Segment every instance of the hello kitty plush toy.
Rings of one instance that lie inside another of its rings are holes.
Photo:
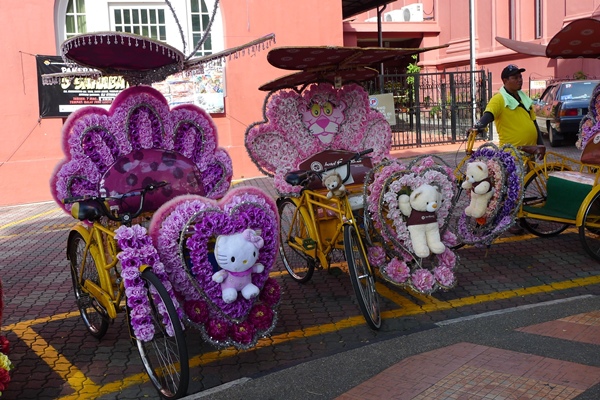
[[[246,229],[245,231],[231,235],[221,235],[217,237],[214,253],[217,263],[222,269],[212,275],[212,280],[221,284],[222,294],[222,298],[225,303],[232,303],[238,298],[238,290],[246,300],[258,296],[260,289],[252,283],[252,273],[262,273],[265,267],[260,263],[255,263],[259,256],[259,251],[264,245],[264,241],[253,229]]]

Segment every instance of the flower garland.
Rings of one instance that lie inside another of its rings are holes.
[[[370,147],[375,150],[369,155],[375,162],[379,162],[388,155],[391,147],[391,129],[382,114],[370,108],[366,91],[357,84],[344,85],[340,90],[328,83],[310,84],[300,92],[294,89],[284,89],[267,95],[263,110],[264,121],[251,124],[246,131],[245,145],[250,157],[260,170],[267,175],[275,177],[274,185],[280,195],[296,195],[301,188],[294,188],[285,182],[285,175],[296,168],[303,161],[323,151],[331,149],[358,152]],[[302,117],[310,108],[311,104],[323,104],[327,102],[337,107],[344,116],[338,121],[339,125],[330,143],[324,143],[308,129]]]
[[[2,349],[0,352],[0,397],[3,391],[5,391],[11,379],[9,372],[15,367],[13,365],[8,357],[8,342],[4,336],[0,336],[0,344],[2,345]],[[6,342],[6,347],[4,346]]]
[[[463,209],[459,218],[457,234],[462,242],[479,246],[490,245],[494,239],[514,224],[516,215],[521,205],[523,197],[522,189],[524,172],[523,167],[524,163],[518,151],[512,145],[504,145],[501,149],[491,143],[483,145],[471,155],[469,162],[480,161],[485,162],[488,167],[488,171],[494,185],[495,192],[486,210],[485,223],[477,222],[467,217]]]
[[[0,335],[0,397],[2,394],[2,392],[6,390],[7,386],[11,379],[9,372],[15,367],[13,365],[8,357],[9,351],[9,343],[8,339],[4,336]],[[2,286],[2,282],[0,280],[0,323],[2,319],[2,315],[4,307],[4,295]]]
[[[195,105],[179,105],[170,110],[167,101],[161,93],[150,87],[140,86],[126,89],[116,97],[109,111],[96,107],[87,107],[72,113],[65,123],[62,131],[65,159],[57,165],[51,184],[52,193],[59,206],[68,211],[71,206],[62,203],[62,199],[73,196],[99,195],[101,182],[105,174],[115,167],[123,157],[135,151],[149,149],[175,151],[192,161],[198,169],[198,179],[204,186],[206,197],[221,198],[229,188],[233,172],[231,158],[225,150],[219,147],[216,125],[208,113]]]
[[[136,338],[145,342],[152,340],[155,332],[151,317],[151,310],[147,290],[141,277],[140,267],[144,264],[149,265],[163,284],[172,300],[180,318],[183,316],[171,284],[150,237],[146,233],[146,229],[138,224],[130,227],[122,225],[115,232],[115,238],[121,251],[117,256],[121,263],[121,274],[124,284],[127,304],[130,308],[130,320]],[[174,336],[173,328],[165,307],[159,307],[168,335]],[[161,301],[156,293],[151,293],[157,303]]]
[[[277,209],[272,199],[257,188],[244,187],[232,190],[218,202],[198,196],[184,196],[167,203],[156,212],[151,223],[150,232],[160,254],[161,259],[178,295],[182,300],[187,322],[199,330],[205,340],[219,347],[233,345],[239,348],[247,349],[256,344],[258,338],[271,332],[277,321],[276,307],[281,299],[281,291],[276,281],[267,275],[274,264],[278,246],[278,224]],[[211,244],[217,235],[242,231],[247,228],[258,230],[265,243],[257,261],[266,266],[262,274],[253,274],[252,282],[261,289],[258,299],[248,301],[240,296],[234,303],[226,304],[222,301],[220,285],[212,281],[213,267],[209,259]]]
[[[441,254],[427,260],[422,260],[414,255],[405,217],[400,210],[398,201],[400,194],[410,192],[425,183],[436,186],[442,195],[442,202],[436,213],[439,227],[442,232],[442,241],[447,246],[453,246],[456,242],[456,237],[450,232],[441,230],[446,224],[453,207],[452,200],[456,190],[455,179],[452,171],[439,157],[423,156],[415,159],[406,166],[401,160],[385,161],[374,167],[365,180],[364,198],[369,210],[368,216],[376,230],[376,235],[384,248],[377,246],[369,249],[369,260],[374,267],[379,267],[382,275],[386,280],[396,285],[409,288],[420,293],[429,294],[439,289],[447,290],[455,286],[456,280],[454,269],[457,262],[457,256],[449,247]]]

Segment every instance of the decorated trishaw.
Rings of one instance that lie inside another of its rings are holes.
[[[371,329],[381,327],[381,311],[375,282],[380,277],[392,284],[428,294],[455,286],[459,243],[488,244],[513,223],[519,209],[521,218],[536,218],[539,204],[530,202],[521,209],[522,200],[530,201],[522,187],[523,163],[516,148],[485,145],[470,154],[465,171],[458,173],[434,155],[405,160],[390,158],[390,127],[381,113],[370,108],[367,92],[358,82],[378,76],[373,64],[430,50],[327,47],[281,47],[268,53],[268,62],[280,68],[299,71],[261,86],[265,92],[264,120],[248,126],[245,137],[247,152],[260,170],[272,178],[278,200],[256,188],[231,188],[232,164],[228,152],[219,146],[217,129],[210,115],[195,105],[170,106],[162,93],[148,85],[171,75],[273,40],[271,35],[225,52],[194,59],[163,43],[129,33],[103,32],[74,36],[61,46],[65,61],[94,69],[92,75],[123,75],[132,86],[118,95],[109,109],[89,106],[72,113],[62,128],[64,159],[57,165],[50,189],[58,205],[79,221],[68,234],[67,253],[77,306],[89,333],[100,340],[119,313],[126,313],[131,336],[151,381],[163,397],[178,398],[186,394],[189,378],[189,363],[184,331],[191,329],[212,345],[249,349],[275,328],[281,293],[278,283],[269,275],[275,267],[277,252],[290,276],[301,284],[311,279],[315,269],[340,266],[348,270],[360,310]],[[592,191],[584,197],[585,208],[576,214],[584,232],[598,233],[599,197],[595,177]],[[596,108],[584,122],[583,141],[590,141],[599,126]],[[578,172],[598,170],[584,164]],[[62,76],[45,76],[47,82]]]
[[[599,176],[600,154],[599,148],[600,138],[600,87],[595,87],[590,100],[588,113],[582,119],[577,146],[583,150],[579,160],[553,152],[546,151],[542,154],[539,163],[529,163],[530,169],[525,177],[523,205],[518,214],[524,226],[532,233],[542,237],[556,235],[562,232],[570,226],[575,226],[578,230],[580,241],[587,253],[595,259],[600,261],[600,193]],[[600,54],[596,37],[593,33],[600,29],[600,21],[593,18],[582,18],[571,22],[564,27],[545,45],[521,42],[506,38],[496,37],[497,41],[509,48],[520,53],[556,59],[581,58],[598,58]]]
[[[457,256],[454,251],[459,241],[463,242],[490,241],[511,225],[520,204],[522,171],[512,157],[517,151],[512,148],[497,148],[490,144],[474,153],[472,162],[484,164],[491,194],[479,202],[486,211],[477,216],[460,214],[477,198],[470,191],[458,189],[465,182],[439,157],[427,156],[411,160],[391,159],[390,127],[382,114],[370,107],[367,93],[360,82],[377,76],[377,70],[370,67],[380,62],[430,50],[333,47],[284,47],[271,50],[267,57],[271,64],[282,69],[299,71],[262,85],[260,89],[268,92],[263,109],[264,120],[253,124],[246,130],[246,149],[261,172],[271,177],[279,196],[277,201],[280,218],[280,253],[284,267],[292,278],[301,283],[309,282],[315,269],[341,267],[348,270],[362,314],[371,328],[378,329],[381,323],[380,307],[375,283],[377,278],[425,294],[451,289],[456,283]],[[455,204],[467,199],[461,210]]]
[[[125,32],[95,32],[72,37],[62,44],[63,59],[75,67],[87,67],[81,72],[74,68],[69,73],[43,76],[46,83],[81,75],[89,77],[120,75],[131,85],[116,97],[108,110],[93,106],[84,107],[72,113],[63,125],[62,142],[64,158],[56,167],[51,183],[51,191],[58,205],[79,221],[70,231],[66,245],[76,303],[88,332],[100,340],[119,313],[126,314],[131,338],[141,357],[144,369],[161,396],[178,399],[186,394],[190,377],[185,332],[191,329],[206,341],[218,347],[250,348],[275,328],[281,292],[277,282],[270,277],[278,247],[278,217],[276,204],[268,194],[258,188],[231,188],[232,162],[228,152],[219,146],[216,125],[208,113],[196,105],[184,104],[171,107],[163,94],[149,85],[163,80],[173,73],[191,71],[217,59],[260,50],[274,41],[274,35],[268,35],[247,44],[205,57],[189,57],[165,43]]]

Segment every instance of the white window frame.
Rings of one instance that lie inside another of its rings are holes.
[[[99,32],[113,30],[111,7],[124,8],[130,7],[135,8],[143,7],[154,8],[165,8],[165,13],[167,32],[167,43],[183,52],[184,50],[181,34],[171,10],[163,0],[85,0],[86,13],[88,17],[86,23],[88,32]],[[189,0],[170,0],[182,29],[186,41],[185,56],[189,55],[195,46],[192,42],[191,21],[191,6]],[[66,39],[65,19],[68,0],[55,0],[55,14],[56,54],[60,54],[61,45]],[[224,50],[224,32],[222,15],[219,8],[211,29],[212,51],[214,53]],[[214,7],[215,0],[204,0],[210,14]]]
[[[65,23],[63,24],[64,28],[64,34],[66,38],[79,34],[86,33],[87,31],[87,13],[79,12],[77,4],[77,0],[67,0],[65,7],[65,18],[64,16]],[[73,16],[75,21],[74,20],[75,26],[75,32],[70,33],[65,30],[67,29],[66,22],[66,18],[68,15]],[[81,15],[86,19],[86,32],[80,32],[79,27],[78,20]],[[74,12],[67,14],[66,10],[68,5],[69,1],[71,1],[73,5]],[[84,1],[85,6],[85,0]]]
[[[142,4],[136,5],[121,3],[111,3],[109,6],[110,31],[114,31],[127,32],[149,37],[155,40],[166,41],[168,43],[173,40],[169,35],[167,27],[167,13],[171,13],[170,9],[165,5],[165,7]],[[115,11],[122,11],[145,10],[149,12],[153,10],[157,11],[157,15],[161,10],[164,15],[164,23],[162,24],[158,21],[154,24],[146,23],[146,27],[150,29],[154,25],[157,29],[156,36],[147,35],[143,34],[143,25],[141,19],[136,25],[132,20],[127,26],[135,29],[128,31],[125,29],[118,29],[117,25],[121,28],[126,25],[124,21],[118,24],[115,17]],[[164,31],[165,37],[160,37],[160,26],[164,27]],[[137,26],[138,31],[134,31]]]

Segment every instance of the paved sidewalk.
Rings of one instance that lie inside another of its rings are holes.
[[[308,362],[268,375],[252,379],[243,379],[212,390],[187,397],[187,399],[239,400],[256,399],[299,399],[378,400],[382,399],[415,400],[467,399],[600,400],[600,296],[584,296],[565,301],[551,302],[484,314],[478,316],[441,322],[424,331]]]
[[[372,392],[376,398],[392,398],[392,393],[381,390],[409,390],[417,398],[452,389],[456,393],[439,398],[481,398],[486,389],[527,379],[526,386],[548,388],[561,385],[563,392],[598,400],[598,384],[582,373],[600,367],[599,345],[585,340],[598,338],[598,314],[584,315],[600,309],[600,264],[586,255],[573,228],[554,238],[506,235],[488,248],[465,247],[459,250],[458,285],[451,290],[424,297],[379,281],[383,326],[377,333],[369,329],[360,313],[348,274],[317,270],[310,282],[300,286],[287,275],[279,259],[271,274],[279,282],[283,294],[273,334],[248,351],[229,349],[218,350],[204,342],[196,330],[185,330],[191,367],[190,398],[265,399],[333,399],[340,396],[359,396]],[[50,202],[0,208],[0,276],[4,282],[6,306],[1,328],[11,343],[12,381],[2,395],[3,400],[159,399],[142,368],[140,356],[132,345],[124,315],[118,315],[100,342],[88,334],[77,311],[65,252],[68,233],[75,221]],[[394,152],[399,156],[408,157],[439,150],[450,165],[463,154],[443,146]],[[577,367],[577,376],[568,380],[534,373],[541,365],[564,371]],[[256,186],[273,193],[269,178],[257,178],[236,183],[240,185]],[[491,311],[503,312],[525,306],[529,309],[449,324],[463,317],[476,317]],[[491,363],[500,357],[521,362],[507,371]],[[457,389],[471,385],[480,389],[467,395]],[[539,303],[573,299],[569,302],[536,307]],[[244,382],[224,391],[223,386]]]

